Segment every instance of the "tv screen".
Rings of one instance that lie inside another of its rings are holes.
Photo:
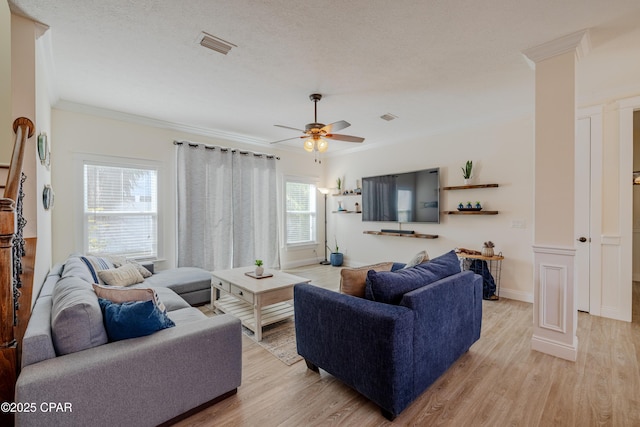
[[[362,178],[362,221],[368,221],[411,223],[439,223],[439,167],[417,171],[369,177]]]

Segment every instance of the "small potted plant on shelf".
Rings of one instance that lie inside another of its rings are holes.
[[[342,184],[342,180],[339,176],[336,180],[337,189],[338,193],[336,194],[341,194]]]
[[[464,185],[469,185],[470,181],[472,177],[472,170],[473,164],[471,160],[468,160],[465,165],[465,167],[461,168],[463,173],[464,183]]]
[[[332,266],[341,266],[343,263],[343,254],[339,252],[339,247],[337,243],[337,238],[335,241],[335,250],[327,246],[331,253],[330,256],[330,261]]]
[[[482,251],[481,252],[482,256],[489,257],[493,257],[494,255],[494,244],[492,241],[488,241],[483,243]]]
[[[255,275],[257,276],[261,276],[264,274],[263,261],[259,259],[256,259],[255,262],[256,267],[255,271]]]

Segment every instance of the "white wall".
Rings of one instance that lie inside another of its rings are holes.
[[[339,176],[343,177],[347,189],[355,187],[356,180],[365,176],[440,167],[440,187],[462,185],[463,181],[461,168],[468,159],[474,162],[473,183],[480,184],[498,183],[498,188],[441,191],[441,210],[456,210],[459,202],[480,201],[485,209],[499,211],[499,215],[441,215],[440,224],[403,224],[402,229],[411,229],[419,233],[440,235],[438,239],[417,239],[383,236],[364,235],[363,231],[398,227],[392,223],[362,222],[359,215],[329,214],[328,239],[331,247],[335,235],[345,256],[345,262],[351,265],[361,265],[381,261],[408,261],[418,250],[426,249],[432,258],[457,247],[480,250],[483,242],[489,240],[496,244],[496,252],[503,252],[504,256],[501,285],[501,295],[527,301],[532,300],[533,154],[533,117],[526,117],[505,122],[464,129],[442,135],[427,136],[419,140],[389,145],[381,148],[333,157],[328,161],[326,186],[335,187],[335,179]],[[343,200],[346,208],[351,209],[360,197],[330,197],[334,211],[338,200]],[[522,222],[526,228],[512,228],[512,221]]]
[[[162,210],[164,216],[161,224],[164,248],[163,261],[156,266],[160,269],[174,267],[176,258],[176,213],[175,194],[176,190],[175,151],[174,140],[182,140],[275,154],[282,159],[276,163],[280,182],[283,174],[321,177],[323,167],[314,162],[313,157],[302,150],[295,152],[272,150],[268,147],[259,147],[231,142],[164,128],[90,114],[54,109],[52,113],[52,183],[56,196],[56,203],[53,212],[53,262],[62,262],[70,253],[83,251],[76,243],[81,219],[77,217],[77,203],[81,203],[81,182],[76,181],[74,156],[79,153],[151,160],[159,162],[166,174],[165,203]],[[287,251],[283,249],[280,254],[283,267],[313,263],[318,259],[313,250]]]
[[[0,1],[0,142],[0,163],[5,164],[10,163],[14,137],[13,136],[12,126],[11,81],[11,15],[7,1]]]
[[[52,253],[52,211],[43,209],[42,192],[45,186],[51,184],[51,170],[40,162],[37,153],[37,140],[35,136],[33,143],[36,147],[35,169],[36,175],[36,189],[35,193],[37,222],[36,227],[37,243],[36,252],[36,261],[34,269],[34,281],[32,297],[32,304],[35,302],[41,287],[51,267]],[[35,58],[36,70],[35,93],[36,97],[35,130],[36,136],[43,132],[47,135],[49,146],[55,142],[51,139],[51,103],[49,97],[49,82],[44,70],[43,57],[46,53],[42,43],[43,38],[51,36],[47,34],[36,41],[36,54]]]

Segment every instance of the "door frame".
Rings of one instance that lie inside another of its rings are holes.
[[[590,191],[591,195],[590,208],[590,227],[589,232],[591,240],[590,247],[590,272],[589,277],[590,283],[589,314],[601,316],[602,274],[602,184],[603,167],[602,162],[603,140],[603,106],[598,106],[578,109],[577,114],[576,126],[579,119],[589,118],[591,139],[590,148],[591,152],[590,159]]]
[[[633,167],[633,112],[640,109],[640,97],[632,97],[618,101],[619,117],[619,165],[619,193],[620,203],[619,210],[620,252],[619,277],[620,283],[618,303],[619,307],[617,319],[632,322],[632,275],[633,265],[632,261],[633,241],[633,189],[632,185]]]

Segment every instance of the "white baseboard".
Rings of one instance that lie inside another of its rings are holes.
[[[516,300],[529,303],[533,303],[533,294],[531,293],[511,289],[503,288],[501,286],[499,296],[504,298]]]
[[[321,260],[314,257],[315,258],[312,258],[297,260],[281,264],[281,269],[288,269],[295,268],[312,265],[317,264],[319,264]]]
[[[531,342],[531,348],[536,351],[567,360],[575,362],[577,358],[578,344],[578,340],[575,336],[573,345],[569,345],[542,337],[533,335]]]

